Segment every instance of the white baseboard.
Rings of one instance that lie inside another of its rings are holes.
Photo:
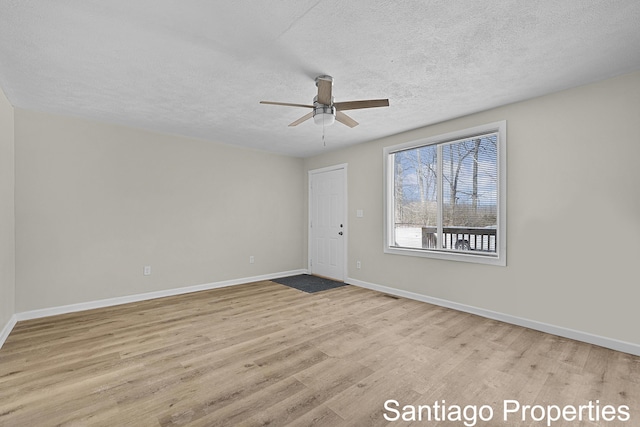
[[[536,330],[547,333],[564,337],[635,355],[640,356],[640,344],[631,343],[558,326],[510,315],[463,304],[458,303],[451,301],[375,284],[351,278],[346,278],[345,283],[381,292],[424,302],[481,316],[487,318]]]
[[[302,269],[242,278],[197,285],[152,292],[106,299],[54,307],[21,312],[14,315],[17,321],[27,320],[75,312],[124,304],[189,293],[261,281],[307,273],[306,269]]]
[[[17,316],[14,314],[9,320],[7,324],[4,326],[0,332],[0,350],[8,337],[16,323],[17,323]]]

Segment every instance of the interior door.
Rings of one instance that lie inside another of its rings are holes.
[[[311,171],[309,176],[310,190],[309,255],[310,253],[309,265],[310,273],[344,282],[345,276],[346,228],[345,220],[346,192],[346,172],[344,166],[335,169],[327,170]]]

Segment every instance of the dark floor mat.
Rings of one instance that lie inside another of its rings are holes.
[[[311,275],[303,274],[301,275],[291,276],[271,280],[274,282],[284,285],[309,293],[314,293],[345,286],[347,283],[332,280]]]

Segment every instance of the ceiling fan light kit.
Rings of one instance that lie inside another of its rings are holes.
[[[331,97],[331,105],[325,105],[318,102],[316,96],[313,103],[314,107],[313,116],[315,124],[327,126],[333,124],[335,121],[336,110],[333,104],[333,97]]]
[[[313,100],[313,105],[287,103],[268,101],[260,101],[260,103],[265,104],[297,107],[306,108],[313,108],[312,112],[308,113],[290,124],[289,126],[295,126],[313,117],[315,123],[321,125],[325,126],[333,124],[336,120],[345,125],[352,128],[358,125],[358,122],[353,119],[340,110],[348,110],[370,108],[389,106],[389,99],[383,99],[341,102],[335,103],[332,95],[333,77],[326,75],[320,75],[315,78],[315,82],[318,89],[317,94]]]

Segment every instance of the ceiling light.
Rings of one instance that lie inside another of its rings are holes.
[[[314,108],[313,116],[315,124],[324,125],[330,125],[334,123],[335,119],[335,107],[320,104],[316,104]]]

